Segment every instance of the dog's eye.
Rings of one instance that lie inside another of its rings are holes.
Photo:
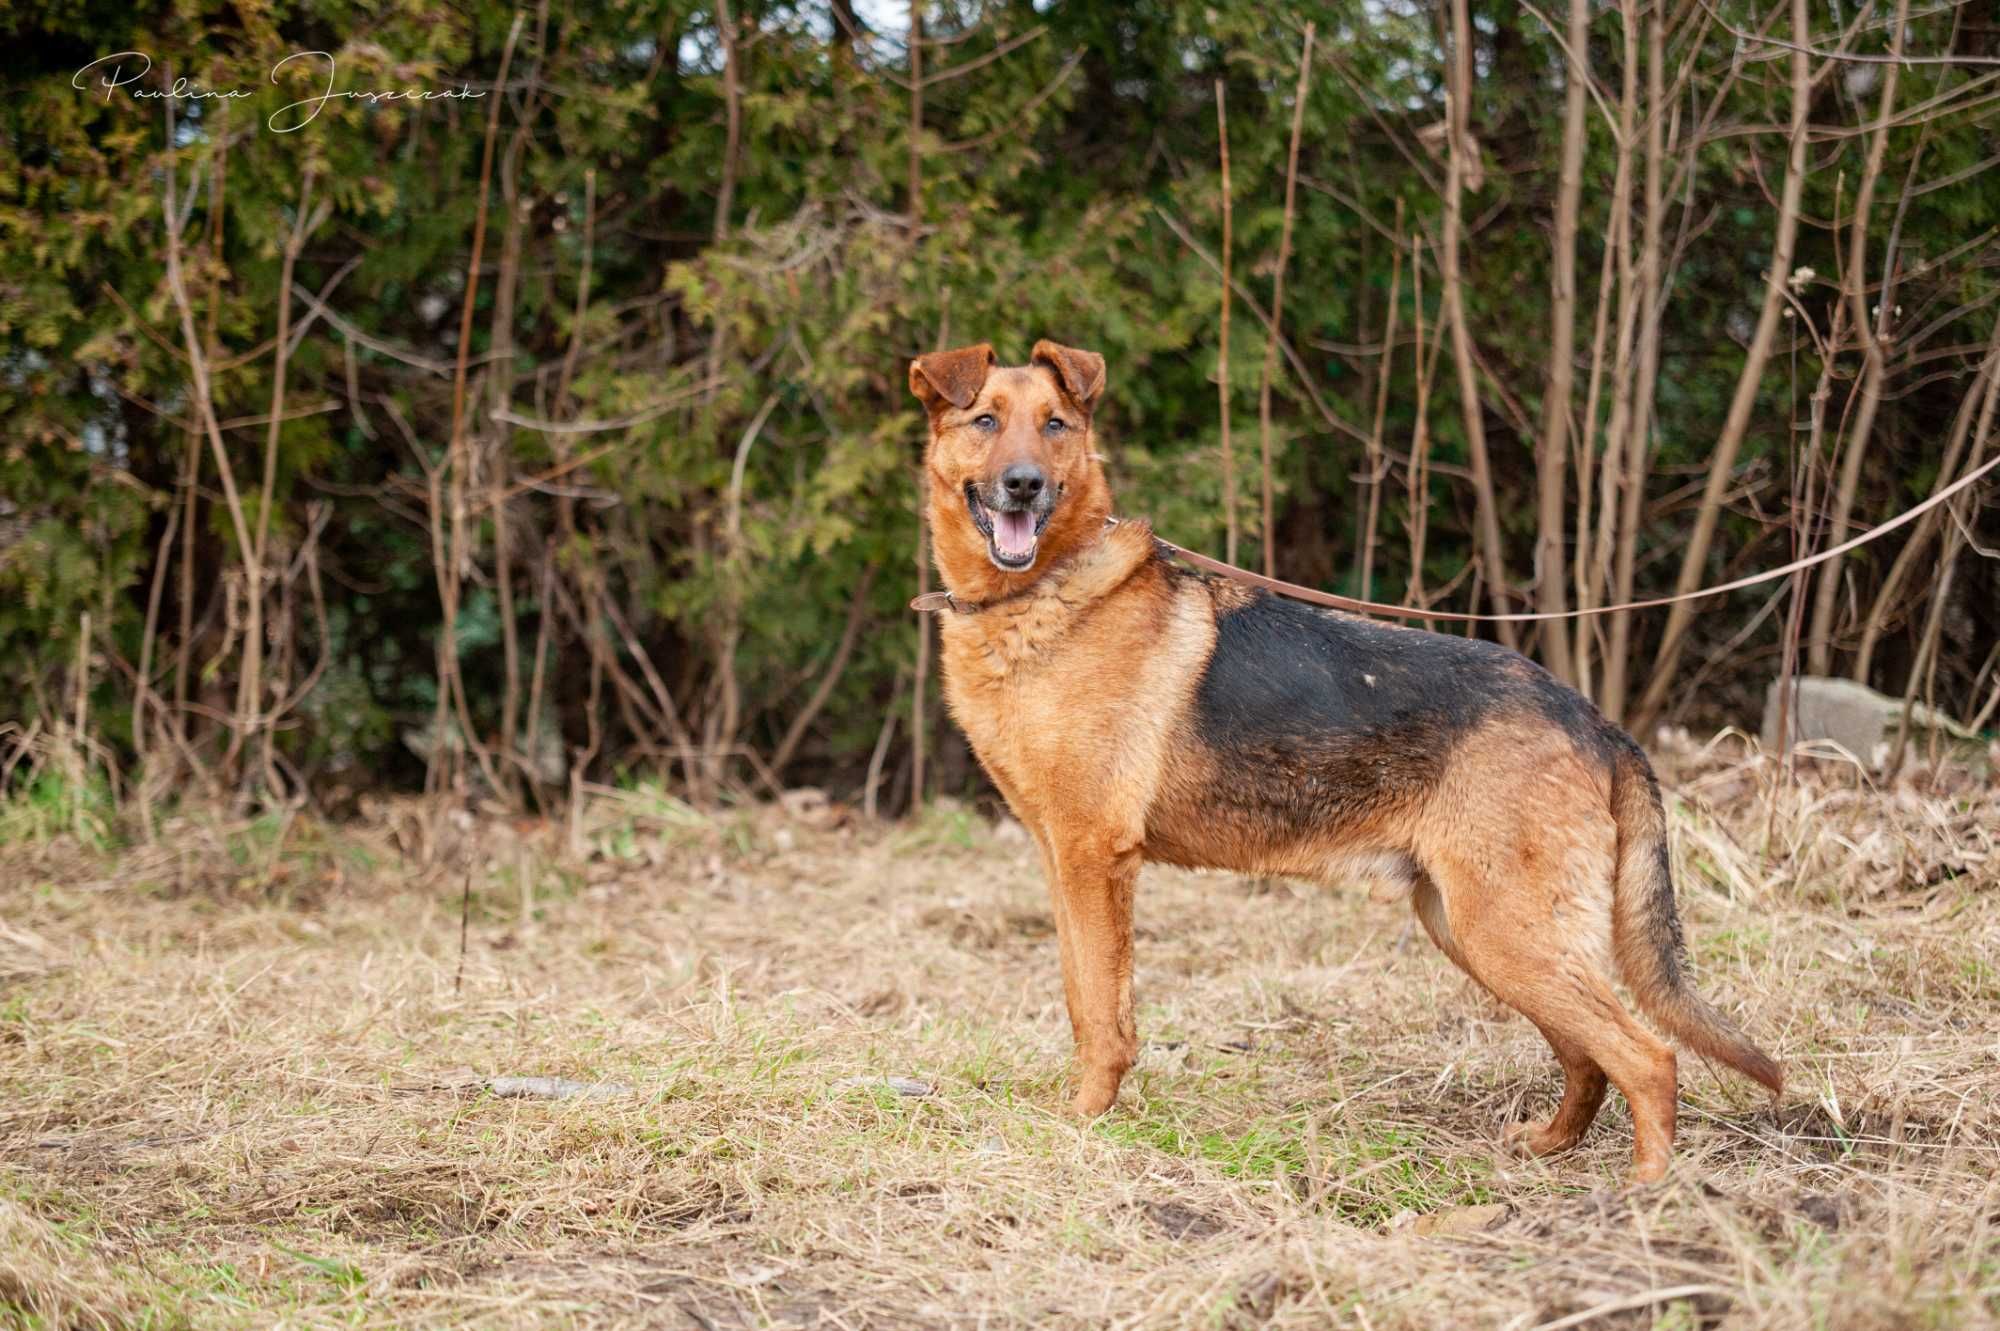
[[[1058,417],[1051,417],[1045,425],[1045,432],[1052,435],[1059,434],[1069,428],[1067,422]]]
[[[975,418],[971,423],[977,428],[983,431],[991,431],[997,428],[997,420],[991,413],[985,413]]]

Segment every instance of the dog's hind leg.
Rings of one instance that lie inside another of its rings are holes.
[[[1608,1080],[1604,1070],[1577,1047],[1543,1029],[1543,1034],[1554,1050],[1564,1072],[1565,1084],[1561,1102],[1547,1123],[1517,1123],[1507,1130],[1508,1145],[1535,1156],[1559,1153],[1573,1148],[1592,1124],[1606,1095]]]
[[[1575,1044],[1538,1025],[1562,1065],[1566,1081],[1561,1102],[1551,1119],[1544,1124],[1518,1123],[1508,1129],[1508,1144],[1531,1155],[1554,1154],[1574,1148],[1595,1119],[1607,1091],[1606,1073]],[[1438,888],[1428,875],[1420,874],[1410,897],[1415,912],[1435,944],[1461,969],[1479,979],[1454,937]]]
[[[1415,913],[1438,948],[1455,964],[1470,974],[1470,969],[1453,935],[1436,885],[1427,874],[1419,871],[1411,895],[1411,902]]]
[[[1602,1102],[1606,1077],[1630,1103],[1635,1131],[1633,1180],[1651,1183],[1664,1175],[1673,1141],[1677,1093],[1676,1055],[1627,1013],[1611,985],[1608,933],[1580,898],[1548,878],[1554,866],[1537,873],[1531,864],[1515,860],[1506,889],[1484,879],[1479,867],[1453,856],[1427,862],[1435,900],[1426,902],[1419,887],[1418,912],[1436,939],[1442,929],[1451,943],[1442,949],[1494,995],[1532,1020],[1548,1039],[1565,1069],[1565,1093],[1552,1120],[1521,1133],[1521,1143],[1533,1152],[1561,1150],[1578,1141]]]

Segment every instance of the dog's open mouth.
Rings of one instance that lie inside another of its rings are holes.
[[[976,484],[968,483],[964,489],[968,511],[975,526],[987,539],[989,557],[996,566],[1006,571],[1017,572],[1029,568],[1034,562],[1039,536],[1046,525],[1053,507],[1051,503],[1039,513],[1031,507],[994,509],[981,500]]]

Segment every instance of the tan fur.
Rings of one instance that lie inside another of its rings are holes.
[[[1518,1132],[1518,1145],[1535,1153],[1565,1149],[1583,1134],[1612,1082],[1633,1105],[1636,1178],[1657,1179],[1667,1167],[1676,1105],[1675,1054],[1627,1012],[1613,985],[1629,977],[1648,1011],[1696,1012],[1678,1005],[1676,979],[1633,961],[1638,915],[1614,885],[1637,877],[1638,805],[1558,727],[1531,715],[1492,718],[1444,752],[1370,751],[1381,795],[1329,833],[1218,815],[1204,801],[1232,772],[1193,724],[1193,699],[1217,643],[1218,617],[1247,604],[1240,586],[1170,573],[1144,523],[1105,524],[1112,507],[1088,415],[1103,384],[1102,358],[1041,342],[1029,367],[996,368],[985,345],[917,360],[910,383],[931,413],[928,513],[937,567],[962,609],[940,617],[945,698],[983,765],[1043,852],[1080,1072],[1072,1108],[1085,1116],[1107,1111],[1138,1051],[1132,996],[1132,899],[1143,859],[1341,883],[1365,871],[1407,891],[1424,926],[1447,956],[1543,1030],[1566,1072],[1563,1101],[1550,1121]],[[997,568],[967,506],[966,488],[992,485],[1006,467],[1028,459],[1062,491],[1027,570]],[[1082,427],[1050,437],[1049,415],[1077,417]]]

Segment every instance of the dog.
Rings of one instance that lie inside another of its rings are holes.
[[[910,365],[909,386],[928,412],[927,516],[942,593],[941,658],[946,703],[993,782],[1038,845],[1050,887],[1077,1063],[1073,1112],[1088,1119],[1109,1110],[1137,1053],[1133,990],[1133,902],[1142,861],[1338,884],[1367,873],[1393,881],[1445,956],[1542,1031],[1564,1071],[1564,1093],[1550,1120],[1509,1130],[1513,1147],[1538,1156],[1574,1147],[1614,1083],[1629,1102],[1635,1133],[1632,1180],[1655,1182],[1668,1170],[1677,1112],[1676,1055],[1619,998],[1619,981],[1659,1030],[1780,1094],[1781,1068],[1692,989],[1685,973],[1659,786],[1643,750],[1580,695],[1516,652],[1485,641],[1392,626],[1295,602],[1175,564],[1141,520],[1116,520],[1092,424],[1107,381],[1102,356],[1040,340],[1026,366],[1000,367],[989,343],[920,356]]]

